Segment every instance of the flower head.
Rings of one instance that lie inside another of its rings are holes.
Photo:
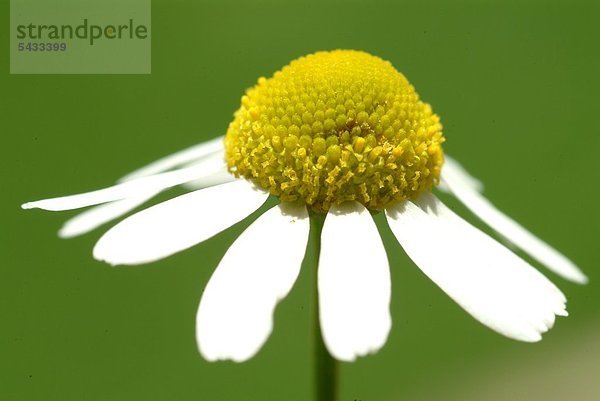
[[[225,137],[225,153],[229,168],[234,174],[251,180],[283,201],[301,200],[315,211],[327,212],[331,204],[340,204],[346,201],[357,201],[370,209],[379,210],[396,201],[415,197],[428,190],[438,181],[442,162],[442,126],[428,104],[423,103],[407,79],[388,62],[363,52],[343,50],[320,52],[295,60],[268,79],[259,78],[257,85],[247,91]]]
[[[59,233],[64,237],[83,234],[134,209],[165,189],[182,184],[194,190],[129,216],[105,233],[94,247],[94,257],[114,265],[133,265],[155,261],[193,246],[234,225],[259,208],[271,193],[282,201],[258,217],[228,249],[206,287],[197,312],[197,338],[200,351],[207,360],[230,359],[241,362],[255,355],[273,329],[273,311],[279,301],[290,291],[298,275],[308,240],[310,214],[327,214],[322,227],[318,272],[319,315],[324,343],[334,357],[348,361],[382,348],[391,328],[390,304],[391,284],[387,256],[370,212],[383,211],[391,230],[406,253],[427,276],[477,320],[505,336],[522,341],[537,341],[554,323],[556,315],[566,316],[566,298],[554,284],[519,256],[454,213],[431,192],[434,186],[455,196],[500,235],[561,276],[583,284],[587,279],[576,265],[494,207],[481,193],[483,186],[451,158],[442,156],[441,123],[428,104],[423,103],[405,77],[387,62],[360,51],[319,52],[294,61],[268,79],[262,78],[244,96],[225,137],[195,146],[151,164],[123,178],[118,185],[88,193],[27,203],[22,207],[61,210],[97,205],[66,223]]]

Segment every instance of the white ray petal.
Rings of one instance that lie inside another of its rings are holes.
[[[160,173],[196,160],[220,151],[222,152],[224,148],[223,141],[225,136],[221,136],[216,138],[190,147],[160,159],[130,173],[120,179],[119,182],[123,182]]]
[[[444,163],[442,167],[442,177],[451,177],[455,180],[459,181],[466,186],[477,192],[483,192],[484,186],[482,182],[468,173],[468,171],[457,161],[446,154],[444,156]],[[452,192],[443,178],[437,188],[445,192]]]
[[[569,280],[582,284],[587,283],[588,279],[584,273],[571,261],[555,249],[534,235],[515,221],[500,211],[487,199],[469,186],[455,174],[447,174],[444,170],[441,177],[453,194],[458,199],[478,217],[509,242],[520,248],[555,273]]]
[[[223,169],[211,175],[191,181],[184,183],[182,186],[187,189],[191,190],[195,190],[215,185],[218,185],[236,180],[235,176],[227,171],[227,169],[224,165]]]
[[[225,163],[221,154],[215,156],[209,157],[193,166],[125,182],[114,186],[90,192],[26,203],[22,205],[22,208],[27,209],[37,208],[54,211],[70,210],[123,199],[130,197],[135,197],[142,196],[147,193],[158,191],[210,175],[223,169]]]
[[[229,359],[238,362],[247,360],[255,355],[266,341],[273,328],[273,314],[277,303],[289,293],[299,273],[306,247],[310,226],[306,206],[287,203],[283,203],[270,209],[249,226],[232,245],[224,256],[211,278],[204,292],[199,306],[196,323],[196,333],[199,349],[204,358],[210,361]]]
[[[161,203],[130,216],[112,228],[100,238],[94,249],[94,258],[115,265],[133,265],[151,262],[161,259],[199,243],[213,236],[240,221],[260,207],[269,196],[266,192],[256,189],[243,179],[233,182],[211,187],[186,194]]]
[[[158,194],[156,192],[143,195],[124,199],[95,206],[79,214],[65,222],[59,232],[60,238],[71,238],[91,231],[106,223],[122,216],[148,201]]]
[[[319,316],[324,343],[331,354],[339,360],[352,361],[357,357],[376,352],[384,345],[391,328],[391,319],[389,309],[391,290],[389,267],[386,254],[377,228],[368,211],[359,202],[348,202],[339,206],[332,206],[326,217],[321,236],[321,250],[318,271]]]
[[[389,226],[408,255],[427,276],[469,313],[485,325],[502,334],[514,339],[531,342],[541,340],[541,334],[554,324],[555,314],[564,315],[566,298],[549,280],[526,262],[499,243],[455,214],[431,194],[424,194],[419,200],[417,205],[407,201],[386,209]]]
[[[95,229],[104,224],[123,216],[143,204],[155,197],[161,191],[155,191],[148,194],[123,199],[94,206],[68,220],[59,231],[60,238],[70,238],[87,233]],[[220,170],[197,179],[188,183],[182,185],[188,189],[195,190],[234,181],[235,177],[228,172],[224,165]]]

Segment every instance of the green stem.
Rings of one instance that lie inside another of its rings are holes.
[[[318,305],[317,271],[321,247],[321,233],[324,223],[325,215],[315,213],[311,215],[311,227],[314,231],[313,234],[313,246],[315,254],[313,259],[314,263],[315,284],[314,288],[313,326],[312,333],[314,361],[315,401],[338,401],[338,369],[337,362],[328,352],[323,342],[320,327]]]

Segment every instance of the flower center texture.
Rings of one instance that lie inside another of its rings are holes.
[[[328,52],[318,52],[295,60],[269,78],[260,77],[255,86],[247,90],[225,136],[226,159],[230,173],[249,180],[285,201],[302,200],[315,211],[326,212],[332,204],[355,200],[372,210],[379,210],[396,201],[414,198],[438,183],[443,157],[441,145],[444,140],[440,120],[427,103],[422,102],[412,85],[388,62],[364,52],[348,50],[337,50]]]

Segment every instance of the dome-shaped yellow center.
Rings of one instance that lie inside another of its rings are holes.
[[[372,210],[378,210],[395,201],[413,198],[437,184],[443,159],[441,144],[444,140],[439,117],[433,113],[429,105],[420,101],[418,95],[405,77],[388,62],[364,52],[345,50],[318,52],[293,61],[269,78],[260,77],[257,85],[247,90],[225,136],[226,159],[231,173],[250,180],[285,201],[301,200],[317,211],[327,211],[331,205],[354,199]]]

